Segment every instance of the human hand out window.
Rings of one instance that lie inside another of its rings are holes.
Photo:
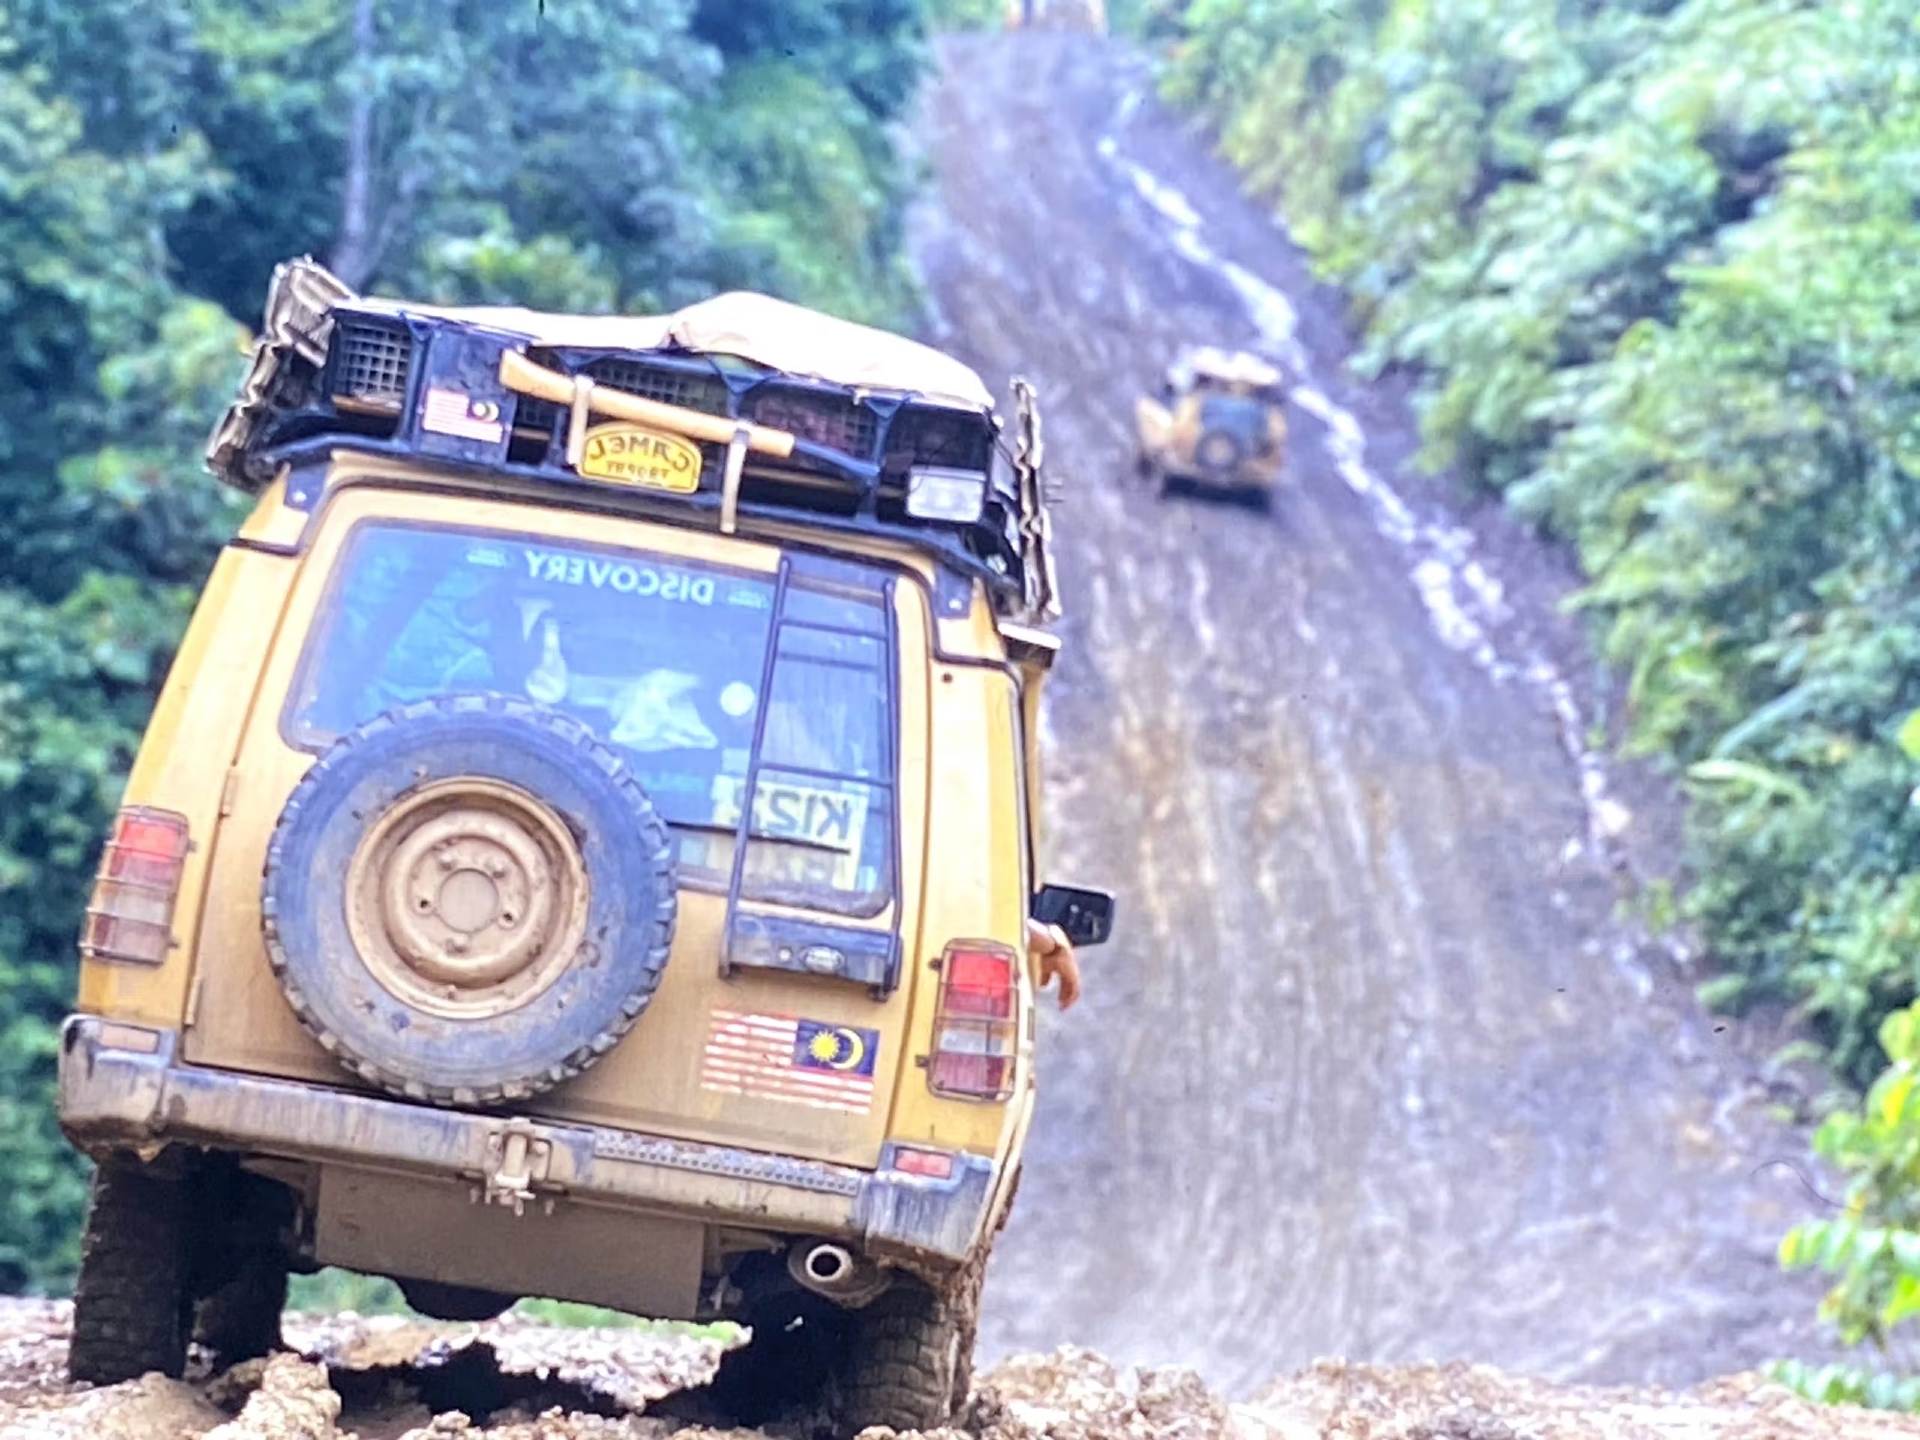
[[[1080,997],[1082,986],[1080,972],[1073,948],[1066,934],[1056,925],[1046,925],[1029,917],[1027,924],[1027,939],[1029,959],[1034,968],[1036,986],[1043,990],[1057,979],[1059,983],[1058,997],[1061,1010],[1069,1009]]]

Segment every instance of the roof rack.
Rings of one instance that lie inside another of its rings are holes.
[[[340,449],[420,460],[460,473],[523,480],[553,503],[618,508],[732,532],[744,519],[892,538],[984,583],[1000,615],[1030,622],[1058,618],[1037,408],[1031,387],[1016,380],[1012,445],[976,376],[949,358],[904,340],[757,296],[725,296],[670,317],[551,317],[524,311],[458,311],[363,299],[308,257],[277,267],[248,377],[209,441],[208,468],[226,483],[256,494],[282,472],[323,465]],[[826,376],[906,379],[900,388],[799,373],[764,361],[808,356],[814,334]]]
[[[1284,375],[1278,367],[1260,356],[1248,351],[1231,351],[1208,345],[1185,347],[1176,357],[1170,369],[1173,373],[1208,377],[1261,389],[1278,389],[1284,386]]]

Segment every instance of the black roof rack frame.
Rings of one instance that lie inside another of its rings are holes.
[[[998,604],[1018,607],[1027,591],[1022,545],[1020,488],[1004,459],[997,419],[908,392],[865,391],[701,353],[541,346],[533,337],[452,318],[347,303],[335,304],[326,357],[316,366],[306,353],[287,354],[268,383],[236,466],[255,489],[286,467],[304,471],[339,449],[429,463],[466,475],[512,477],[535,485],[542,498],[684,523],[696,515],[718,522],[725,446],[702,442],[703,468],[697,491],[678,496],[580,476],[566,461],[568,408],[511,390],[501,381],[501,355],[515,350],[564,375],[585,374],[607,387],[795,434],[793,456],[779,461],[749,454],[737,507],[739,517],[894,540],[984,583]],[[982,514],[970,524],[916,520],[904,513],[907,470],[929,459],[986,473]],[[428,427],[423,402],[429,388],[455,391],[497,422],[497,440]],[[801,433],[805,430],[862,445],[860,454]]]

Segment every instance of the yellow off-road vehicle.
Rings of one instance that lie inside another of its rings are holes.
[[[191,1337],[230,1360],[276,1344],[288,1272],[332,1265],[395,1278],[419,1310],[478,1319],[534,1294],[665,1318],[742,1320],[755,1332],[716,1381],[746,1419],[784,1400],[816,1400],[843,1429],[937,1424],[966,1389],[981,1266],[1011,1200],[1033,1104],[1036,983],[1025,944],[1030,917],[1091,945],[1111,928],[1109,896],[1036,883],[1037,704],[1058,644],[1037,416],[1024,385],[1008,428],[975,373],[929,348],[754,295],[724,295],[664,318],[560,317],[509,309],[450,310],[358,298],[310,260],[277,272],[251,373],[209,451],[212,470],[259,501],[215,567],[141,746],[87,912],[77,1010],[62,1033],[62,1126],[97,1162],[76,1298],[70,1369],[85,1381],[182,1370]]]
[[[1157,480],[1162,494],[1196,489],[1229,495],[1264,511],[1283,474],[1287,432],[1284,381],[1278,369],[1254,355],[1198,346],[1181,353],[1167,371],[1157,397],[1141,397],[1136,405],[1139,446],[1137,467],[1144,478]]]

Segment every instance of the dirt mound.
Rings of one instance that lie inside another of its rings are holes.
[[[712,1342],[639,1330],[570,1330],[510,1319],[483,1325],[448,1325],[347,1315],[290,1322],[289,1339],[302,1350],[185,1383],[149,1378],[96,1390],[67,1384],[61,1372],[70,1310],[61,1303],[0,1300],[0,1437],[11,1440],[764,1440],[811,1440],[804,1423],[763,1431],[716,1428],[678,1406],[679,1393],[707,1380],[719,1352]],[[1383,1367],[1324,1362],[1274,1386],[1254,1404],[1229,1405],[1186,1368],[1125,1368],[1083,1349],[1064,1348],[1050,1354],[1017,1356],[985,1373],[955,1427],[928,1440],[1842,1440],[1920,1440],[1920,1418],[1814,1406],[1750,1375],[1684,1393],[1547,1385],[1479,1366]],[[912,1440],[875,1429],[865,1440]]]
[[[0,1401],[0,1434],[11,1440],[148,1440],[197,1440],[214,1432],[227,1417],[192,1387],[153,1375],[124,1385],[74,1393],[57,1390],[12,1395]]]
[[[1233,1407],[1244,1440],[1557,1440],[1894,1440],[1920,1436],[1920,1418],[1809,1403],[1754,1374],[1735,1376],[1680,1393],[1648,1388],[1602,1388],[1545,1384],[1475,1365],[1389,1367],[1324,1362],[1275,1385],[1255,1404]]]
[[[1125,1370],[1086,1350],[1065,1347],[1049,1355],[1029,1355],[1012,1358],[982,1377],[963,1422],[968,1433],[984,1440],[1210,1440],[1233,1433],[1234,1421],[1227,1404],[1209,1391],[1194,1373],[1183,1368]]]
[[[579,1330],[539,1325],[512,1316],[484,1324],[444,1324],[392,1317],[288,1317],[286,1338],[297,1351],[181,1383],[150,1376],[129,1384],[91,1389],[67,1382],[63,1365],[72,1309],[67,1303],[0,1299],[0,1437],[10,1440],[391,1440],[465,1436],[479,1440],[584,1440],[665,1436],[685,1423],[641,1414],[664,1397],[700,1384],[710,1377],[721,1347],[708,1341],[635,1329]]]

